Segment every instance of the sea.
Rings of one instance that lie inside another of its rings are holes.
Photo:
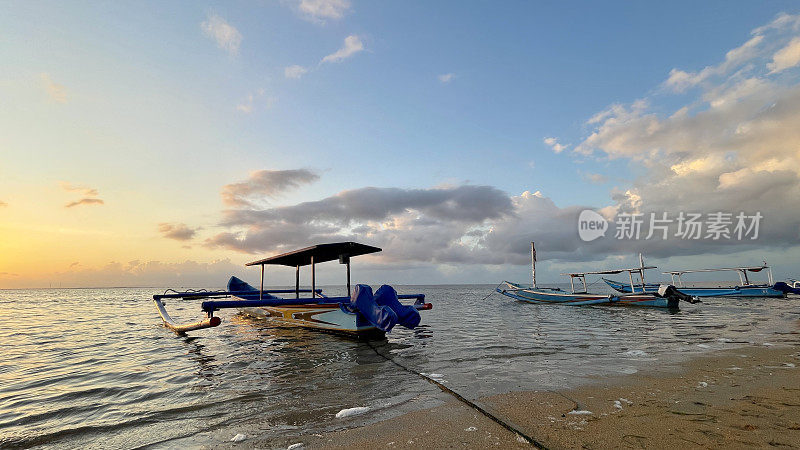
[[[800,299],[755,299],[709,298],[698,304],[683,304],[679,312],[652,308],[552,306],[522,303],[495,293],[493,285],[437,285],[433,286],[397,286],[399,293],[424,293],[434,309],[422,312],[422,325],[413,331],[398,327],[381,340],[367,342],[248,318],[233,310],[220,311],[221,326],[178,336],[164,327],[151,298],[165,288],[127,288],[0,290],[0,448],[160,448],[225,447],[257,442],[262,448],[284,448],[314,435],[389,419],[410,411],[432,407],[453,399],[422,376],[434,379],[470,400],[520,390],[563,389],[646,370],[679,370],[681,363],[695,356],[742,346],[797,346],[800,342]],[[179,322],[202,318],[198,300],[172,300],[166,307]],[[342,286],[322,287],[330,294],[344,294]]]

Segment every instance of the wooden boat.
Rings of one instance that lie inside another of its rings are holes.
[[[261,287],[257,289],[235,277],[230,278],[226,291],[189,291],[179,292],[170,290],[153,298],[165,326],[180,334],[195,330],[217,326],[222,322],[213,312],[227,308],[237,308],[244,314],[261,319],[269,319],[281,325],[298,326],[359,337],[381,336],[398,324],[410,328],[416,327],[420,321],[419,310],[431,309],[431,304],[424,301],[425,294],[398,295],[392,286],[384,285],[373,293],[369,286],[360,284],[351,289],[350,280],[350,257],[382,251],[378,248],[353,242],[342,242],[317,245],[251,262],[245,265],[261,267]],[[352,294],[348,297],[329,297],[316,287],[316,264],[335,260],[346,266],[347,290]],[[169,316],[164,305],[164,299],[204,299],[200,307],[208,316],[199,322],[179,325]],[[264,268],[268,265],[295,267],[295,289],[264,289]],[[311,266],[311,289],[300,289],[299,269],[304,266]],[[399,299],[414,299],[414,303],[410,305],[400,304]],[[281,297],[280,294],[294,294],[294,298]]]
[[[694,298],[679,291],[673,286],[662,286],[654,292],[641,292],[622,295],[600,294],[587,293],[586,275],[595,274],[616,274],[628,272],[633,286],[633,274],[637,273],[641,276],[644,269],[654,268],[656,267],[643,267],[600,271],[567,273],[561,275],[570,276],[571,292],[564,291],[559,288],[545,288],[536,286],[535,270],[536,254],[533,241],[531,245],[532,263],[532,274],[533,282],[531,286],[527,287],[520,284],[504,281],[506,288],[496,288],[497,292],[520,301],[541,304],[559,304],[575,306],[594,305],[623,306],[644,306],[677,309],[680,301],[697,302]],[[576,290],[575,282],[576,278],[583,286],[583,290]]]
[[[682,292],[697,297],[785,297],[787,293],[792,293],[795,289],[782,282],[774,283],[771,268],[765,264],[759,266],[688,270],[668,271],[662,273],[671,275],[672,283]],[[740,285],[724,287],[685,287],[681,276],[687,273],[714,272],[725,272],[732,271],[739,273]],[[644,278],[640,284],[627,284],[603,278],[606,283],[617,291],[623,293],[646,292],[655,292],[658,288],[659,284],[644,283]],[[766,270],[768,275],[768,284],[751,284],[747,273],[756,273]]]

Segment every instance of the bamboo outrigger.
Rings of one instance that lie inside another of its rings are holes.
[[[410,328],[416,327],[420,322],[419,310],[431,309],[431,304],[424,302],[425,294],[398,295],[392,286],[383,285],[373,294],[369,286],[357,285],[351,290],[350,257],[379,252],[380,248],[353,242],[342,242],[317,245],[247,263],[246,266],[261,266],[260,290],[237,278],[232,276],[225,291],[171,291],[152,296],[165,326],[179,334],[191,331],[218,326],[222,320],[213,313],[221,309],[235,308],[248,315],[259,318],[271,318],[283,325],[293,325],[346,334],[359,337],[382,334],[389,331],[397,324]],[[335,260],[346,266],[346,287],[351,296],[329,297],[316,287],[316,264]],[[185,324],[177,324],[169,315],[164,306],[164,299],[205,299],[200,308],[208,315],[201,321]],[[295,268],[295,289],[264,289],[264,271],[266,265],[281,265]],[[300,289],[300,270],[301,266],[311,266],[311,289]],[[398,299],[414,299],[415,303],[411,305],[402,305]],[[275,294],[293,294],[295,298],[285,298]],[[310,292],[311,297],[300,297]]]

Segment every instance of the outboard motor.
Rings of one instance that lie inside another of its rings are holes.
[[[673,285],[660,285],[656,295],[663,298],[666,298],[668,302],[668,308],[678,308],[679,302],[684,301],[694,304],[701,302],[698,298],[684,293],[680,291]]]
[[[788,283],[782,282],[777,282],[773,287],[773,289],[783,292],[785,294],[796,294],[800,295],[800,288],[792,287],[787,284]],[[795,284],[797,283],[796,281]]]

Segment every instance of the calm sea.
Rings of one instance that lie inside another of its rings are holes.
[[[642,308],[543,306],[520,303],[497,294],[484,298],[494,286],[466,285],[461,286],[400,286],[400,293],[425,293],[435,309],[423,313],[423,326],[413,331],[398,327],[384,340],[368,344],[322,333],[293,328],[283,328],[244,317],[231,310],[223,311],[221,327],[178,337],[163,327],[150,296],[164,290],[155,288],[0,290],[0,447],[102,448],[224,446],[238,433],[277,448],[303,441],[303,436],[384,419],[411,410],[433,406],[449,398],[435,387],[377,355],[374,347],[407,366],[441,380],[465,397],[474,398],[516,390],[570,387],[598,377],[632,373],[654,365],[671,367],[696,354],[745,345],[800,345],[799,299],[708,299],[697,305],[684,304],[679,312]],[[171,301],[167,310],[182,320],[201,318],[198,301]],[[341,419],[335,413],[350,407],[369,407],[368,413]]]

